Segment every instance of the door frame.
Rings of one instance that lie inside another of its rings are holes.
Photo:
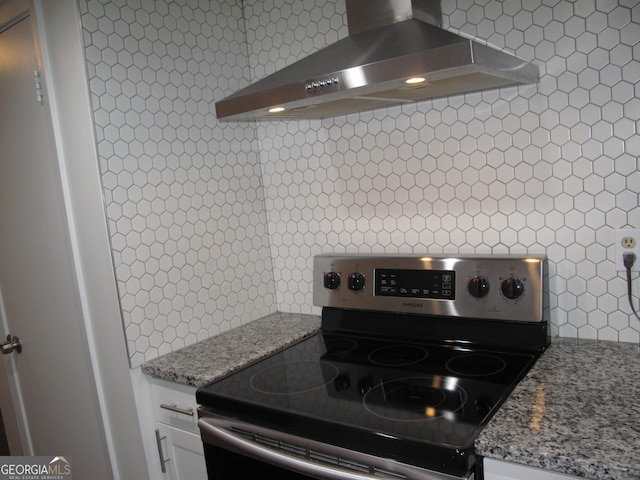
[[[89,353],[98,399],[96,411],[104,432],[104,440],[115,479],[149,478],[133,387],[112,258],[100,176],[84,53],[78,0],[10,0],[0,6],[0,26],[24,12],[31,14],[36,47],[41,64],[45,111],[49,122],[52,150],[57,161],[55,167],[60,179],[68,221],[68,228],[86,335],[86,348]]]

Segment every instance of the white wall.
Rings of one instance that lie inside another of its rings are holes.
[[[248,79],[242,10],[235,0],[212,1],[204,0],[138,0],[123,2],[80,0],[100,164],[116,273],[132,366],[276,311],[275,295],[260,170],[253,126],[217,123],[213,101]]]
[[[543,77],[538,85],[508,88],[323,120],[249,124],[223,124],[214,119],[213,101],[347,34],[344,1],[303,0],[180,0],[80,1],[101,170],[130,357],[133,365],[276,310],[319,313],[311,298],[311,257],[321,251],[546,253],[550,258],[553,331],[564,336],[639,342],[640,322],[630,314],[624,278],[614,268],[613,230],[627,226],[640,227],[638,113],[640,10],[635,1],[503,0],[443,0],[444,27],[479,39],[539,64]]]
[[[630,312],[623,275],[614,269],[614,228],[640,227],[640,189],[638,115],[640,108],[640,7],[636,1],[496,0],[443,0],[443,25],[539,64],[543,77],[538,85],[514,87],[323,120],[261,124],[257,128],[279,310],[311,312],[311,256],[322,251],[529,253],[546,253],[550,260],[553,331],[563,336],[634,342],[640,339],[640,322]],[[343,2],[246,0],[250,69],[262,76],[346,33]],[[275,23],[279,34],[270,36]]]

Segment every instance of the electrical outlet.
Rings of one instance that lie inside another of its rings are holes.
[[[631,271],[640,271],[640,229],[617,229],[615,232],[615,257],[616,269],[619,271],[626,271],[623,262],[623,253],[635,253],[636,259]]]
[[[635,248],[636,244],[636,240],[635,237],[631,236],[626,236],[621,239],[621,244],[624,249],[631,249]]]

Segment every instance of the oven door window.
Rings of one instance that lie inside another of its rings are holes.
[[[254,479],[302,480],[314,478],[306,476],[249,458],[233,452],[217,447],[206,444],[204,446],[208,476],[209,480],[218,480],[239,478]]]

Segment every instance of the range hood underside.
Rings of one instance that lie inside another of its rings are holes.
[[[536,83],[539,79],[538,67],[516,57],[425,23],[414,20],[408,20],[377,31],[368,32],[344,39],[285,68],[216,103],[217,117],[226,120],[260,120],[320,118],[376,109],[401,104],[520,84]],[[427,84],[411,86],[403,82],[411,76],[421,76],[427,79]],[[276,114],[268,113],[268,108],[281,105],[285,110]],[[327,85],[309,89],[311,83],[331,80]]]
[[[514,85],[515,81],[480,72],[468,72],[456,77],[431,81],[425,85],[411,87],[406,85],[361,95],[325,94],[321,101],[314,103],[301,101],[288,103],[278,102],[272,104],[282,104],[286,106],[286,110],[277,114],[270,114],[263,108],[227,116],[220,119],[227,120],[261,120],[321,118],[367,111],[403,104],[414,103],[431,99],[438,98]],[[225,111],[223,105],[218,111],[218,115]],[[269,98],[265,91],[262,98]]]

